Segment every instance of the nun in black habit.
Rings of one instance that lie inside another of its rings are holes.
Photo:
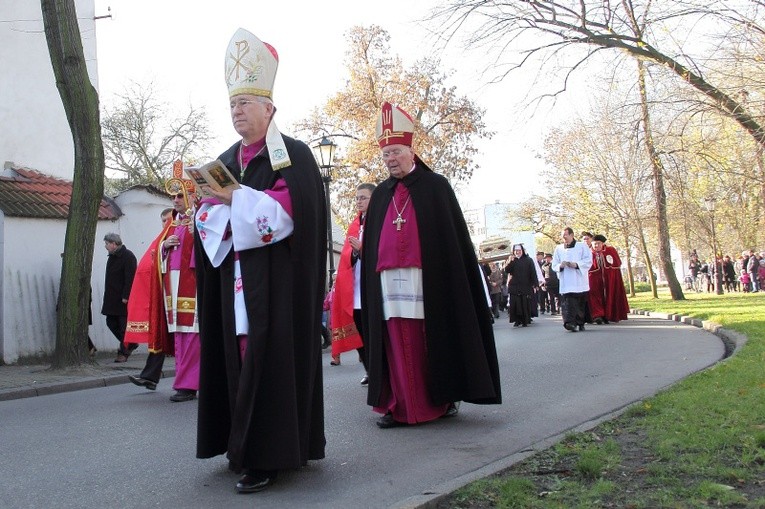
[[[516,327],[526,327],[531,323],[534,288],[537,284],[536,268],[534,266],[535,262],[526,252],[522,244],[515,244],[512,249],[515,257],[505,268],[505,272],[508,277],[508,312],[509,320]]]

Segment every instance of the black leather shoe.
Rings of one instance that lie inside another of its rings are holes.
[[[196,391],[190,390],[182,389],[177,391],[174,395],[169,398],[171,402],[183,402],[193,400],[196,398]]]
[[[277,476],[277,471],[249,470],[239,480],[236,485],[236,491],[239,493],[253,493],[261,491],[265,489],[275,481]]]
[[[360,384],[363,386],[368,386],[368,382],[369,380],[368,375],[366,375],[361,379]]]
[[[565,329],[572,332],[576,332],[576,325],[570,322],[565,322],[563,325]]]
[[[579,330],[579,331],[583,331],[585,330],[585,326],[582,324],[578,326]]]
[[[406,424],[396,421],[393,417],[390,412],[379,418],[376,422],[377,426],[383,429],[386,429],[396,427],[404,426]]]
[[[145,379],[129,375],[128,377],[131,382],[136,385],[144,387],[149,390],[156,390],[157,383],[150,380]]]

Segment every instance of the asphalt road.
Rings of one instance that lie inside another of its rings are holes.
[[[721,340],[705,330],[660,319],[633,316],[621,324],[589,327],[585,333],[571,333],[562,329],[560,319],[542,316],[531,327],[513,329],[502,316],[495,327],[502,379],[504,404],[492,406],[462,405],[458,416],[419,426],[381,430],[374,423],[377,416],[365,404],[365,389],[358,383],[364,371],[352,352],[343,355],[343,365],[330,368],[328,353],[324,357],[327,457],[298,471],[282,472],[275,486],[259,494],[239,495],[233,490],[238,476],[228,471],[226,459],[195,460],[196,403],[169,403],[172,392],[170,380],[163,380],[155,393],[129,384],[0,402],[0,508],[238,508],[375,508],[415,506],[433,493],[447,491],[468,479],[488,473],[524,452],[584,423],[591,423],[720,360],[725,352]]]

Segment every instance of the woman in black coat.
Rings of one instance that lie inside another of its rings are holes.
[[[512,247],[515,259],[509,262],[504,271],[508,277],[508,311],[509,321],[513,323],[515,327],[521,326],[525,327],[531,323],[533,290],[537,283],[537,277],[533,259],[528,256],[522,244],[517,244]]]

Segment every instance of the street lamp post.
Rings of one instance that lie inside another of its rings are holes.
[[[334,260],[331,213],[330,202],[330,184],[332,176],[333,158],[336,145],[325,136],[313,148],[317,160],[319,164],[320,171],[325,190],[326,221],[327,227],[327,238],[328,272],[329,278],[327,283],[329,288],[331,288],[332,282],[332,277],[335,271]]]
[[[716,199],[713,197],[706,197],[704,201],[705,208],[710,212],[711,216],[712,241],[713,247],[713,254],[715,266],[715,277],[716,295],[724,295],[722,279],[723,281],[722,272],[722,260],[718,260],[718,254],[716,238],[715,223],[715,215]]]

